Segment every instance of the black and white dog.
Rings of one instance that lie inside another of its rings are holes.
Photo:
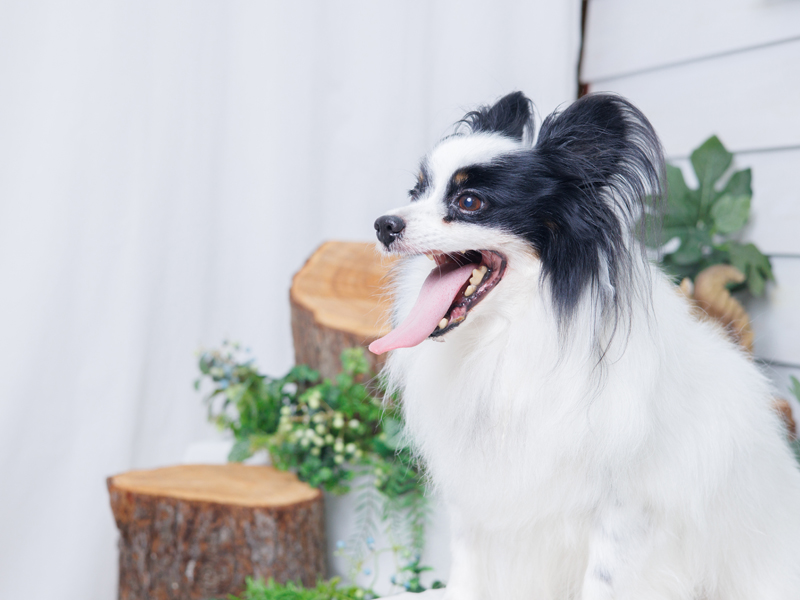
[[[646,258],[633,232],[647,210],[646,200],[660,197],[663,160],[659,141],[647,119],[629,102],[610,94],[589,95],[545,119],[535,137],[530,100],[514,92],[492,105],[467,114],[454,134],[442,140],[422,162],[410,204],[376,220],[379,244],[385,252],[406,257],[396,287],[396,329],[370,346],[374,353],[393,351],[385,368],[389,381],[401,393],[409,434],[452,515],[452,568],[446,595],[447,600],[602,600],[797,600],[800,596],[800,476],[778,415],[771,409],[771,389],[754,364],[713,325],[696,319],[682,295]]]

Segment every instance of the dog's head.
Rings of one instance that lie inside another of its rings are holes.
[[[645,199],[659,197],[663,160],[658,138],[643,114],[626,100],[610,94],[588,95],[544,120],[535,144],[531,101],[517,91],[488,106],[466,114],[453,135],[446,137],[422,160],[410,204],[381,217],[375,222],[380,247],[387,253],[409,256],[425,254],[437,261],[410,315],[396,330],[370,346],[377,353],[418,344],[428,337],[439,337],[462,325],[471,311],[490,295],[502,295],[502,279],[515,270],[538,274],[538,289],[546,289],[559,323],[567,323],[584,295],[594,290],[601,313],[619,317],[636,271],[635,258],[640,249],[632,235],[633,226],[646,214]]]

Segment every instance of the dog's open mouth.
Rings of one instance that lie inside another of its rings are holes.
[[[503,254],[490,250],[472,250],[458,253],[428,253],[437,263],[423,285],[416,303],[407,318],[395,329],[369,346],[370,351],[378,355],[394,349],[416,346],[429,337],[434,338],[444,335],[464,322],[470,310],[480,303],[502,278],[507,262]]]

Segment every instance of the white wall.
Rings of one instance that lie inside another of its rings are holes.
[[[0,4],[0,514],[0,598],[110,599],[115,596],[116,560],[115,535],[103,478],[126,469],[177,463],[190,442],[215,437],[192,385],[195,348],[217,344],[226,335],[251,345],[265,371],[277,374],[288,368],[292,358],[287,295],[290,278],[313,248],[326,239],[371,239],[373,218],[406,199],[418,158],[466,109],[515,89],[524,89],[544,112],[574,98],[580,2],[434,1],[247,2],[202,0],[74,1],[9,0]]]
[[[713,133],[735,154],[735,167],[753,167],[752,218],[743,239],[754,242],[771,258],[777,283],[769,285],[765,297],[748,303],[756,335],[755,348],[780,391],[786,393],[790,373],[800,377],[800,193],[797,176],[800,169],[800,0],[658,0],[650,3],[633,0],[589,0],[581,78],[592,91],[613,90],[629,98],[650,118],[664,143],[668,156],[686,168],[689,152]]]

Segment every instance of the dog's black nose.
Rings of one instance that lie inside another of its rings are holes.
[[[405,222],[398,216],[387,215],[378,218],[374,224],[377,234],[378,239],[388,248],[392,242],[396,239],[405,227]]]

